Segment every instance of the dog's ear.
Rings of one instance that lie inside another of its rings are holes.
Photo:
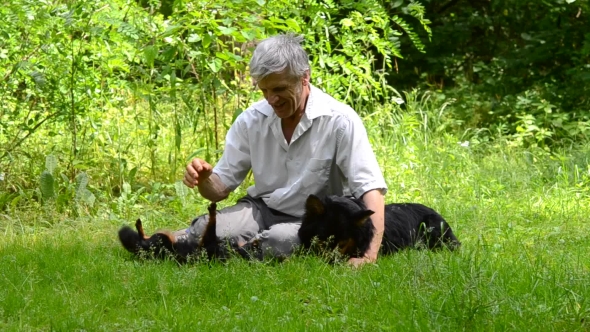
[[[355,213],[354,220],[354,222],[356,227],[362,227],[370,218],[370,216],[374,214],[374,211],[370,210],[365,210]]]
[[[313,215],[322,215],[325,213],[325,209],[323,204],[320,198],[312,194],[310,195],[309,195],[306,201],[305,210],[306,208],[306,213]]]

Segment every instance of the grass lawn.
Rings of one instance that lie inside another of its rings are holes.
[[[205,203],[183,198],[167,205],[138,199],[122,210],[109,203],[92,214],[81,213],[78,217],[60,215],[49,207],[32,205],[0,215],[0,331],[75,331],[178,331],[182,330],[227,331],[434,331],[476,330],[549,331],[590,331],[590,200],[588,154],[583,151],[567,151],[560,154],[501,145],[462,146],[450,138],[440,137],[434,141],[415,140],[407,141],[374,137],[374,144],[389,185],[388,202],[417,201],[432,206],[444,215],[463,244],[458,252],[429,252],[413,250],[378,259],[378,263],[356,270],[344,265],[330,266],[317,257],[298,256],[281,263],[251,263],[234,259],[225,264],[178,266],[170,261],[140,261],[132,258],[117,242],[116,232],[123,223],[131,224],[139,215],[147,221],[146,230],[187,225],[195,210],[205,211]]]

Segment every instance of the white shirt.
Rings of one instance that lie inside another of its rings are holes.
[[[338,195],[351,194],[358,198],[369,190],[378,189],[385,195],[387,188],[383,176],[367,136],[366,130],[358,114],[350,107],[341,103],[312,85],[305,112],[295,130],[289,145],[284,137],[281,126],[281,121],[265,99],[257,102],[240,114],[230,128],[226,136],[224,153],[213,170],[227,187],[233,190],[242,183],[248,172],[252,169],[255,184],[246,190],[251,197],[261,197],[270,208],[298,217],[303,215],[306,198],[311,194],[322,196],[328,194]]]

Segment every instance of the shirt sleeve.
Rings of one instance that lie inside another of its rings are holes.
[[[362,121],[356,112],[352,111],[352,114],[343,117],[341,124],[337,132],[337,152],[336,161],[338,166],[343,174],[348,180],[348,184],[351,194],[359,198],[367,192],[375,189],[380,190],[384,196],[387,191],[387,186],[373,150],[370,144],[366,130]]]
[[[223,184],[232,191],[236,189],[243,181],[251,168],[251,157],[246,125],[242,113],[231,126],[226,135],[225,142],[225,147],[222,156],[212,171],[219,176]]]

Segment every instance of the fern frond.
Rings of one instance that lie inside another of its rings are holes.
[[[413,30],[403,19],[396,15],[390,18],[394,22],[404,30],[407,34],[414,45],[420,52],[425,53],[424,47],[425,47],[419,37]]]

